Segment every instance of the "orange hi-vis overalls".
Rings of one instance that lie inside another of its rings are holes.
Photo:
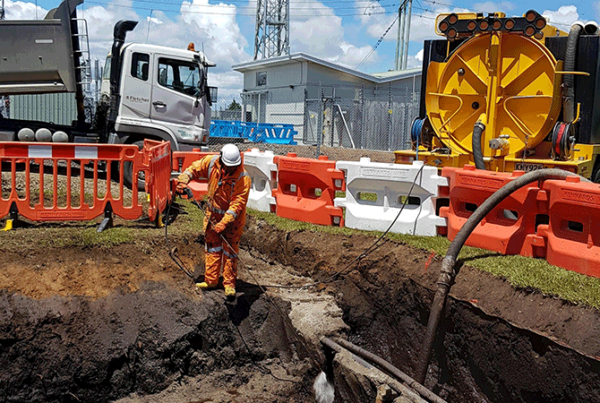
[[[241,163],[232,174],[226,175],[224,171],[218,155],[205,157],[191,164],[179,177],[179,181],[187,184],[191,179],[208,178],[208,205],[204,221],[205,241],[205,282],[210,286],[214,286],[218,283],[220,268],[223,262],[223,286],[235,288],[237,276],[237,255],[239,251],[239,244],[246,219],[246,206],[251,186],[251,179]],[[226,224],[226,229],[219,234],[213,230],[213,226],[220,222]],[[221,234],[228,242],[222,241]]]

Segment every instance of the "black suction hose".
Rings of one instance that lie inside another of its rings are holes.
[[[575,71],[576,56],[579,37],[584,27],[579,23],[574,23],[571,28],[567,41],[564,69],[567,74],[564,76],[563,115],[563,121],[569,123],[573,122],[575,119],[575,103],[574,99],[575,95],[575,79],[574,75],[568,73]]]
[[[479,120],[474,126],[472,138],[472,142],[473,156],[476,168],[481,170],[485,170],[486,168],[483,157],[481,141],[482,137],[482,134],[486,127],[484,123]]]
[[[478,207],[465,223],[452,242],[442,263],[441,271],[438,280],[438,287],[432,304],[425,336],[420,354],[415,378],[419,383],[424,384],[430,359],[432,354],[432,349],[442,312],[445,306],[446,298],[455,276],[454,268],[458,254],[469,236],[479,223],[496,207],[507,197],[519,189],[533,182],[551,179],[562,179],[575,174],[559,169],[544,169],[527,173],[511,181],[497,191]],[[582,181],[590,182],[586,179],[581,178]]]
[[[445,401],[409,376],[382,358],[344,339],[338,338],[333,339],[325,338],[320,342],[335,351],[340,352],[340,346],[359,356],[368,362],[376,365],[392,376],[412,389],[432,403],[447,403]]]

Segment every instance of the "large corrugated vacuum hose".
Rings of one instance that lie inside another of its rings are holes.
[[[432,304],[425,336],[419,358],[415,379],[422,384],[424,383],[432,353],[432,349],[438,327],[448,294],[455,277],[454,267],[459,253],[467,239],[479,223],[496,207],[507,197],[519,189],[533,182],[551,179],[562,179],[575,174],[559,169],[544,169],[527,173],[511,181],[497,191],[478,207],[465,223],[452,242],[442,263],[441,271],[438,280],[438,287]],[[584,177],[580,180],[588,182]]]
[[[564,69],[566,73],[575,71],[576,63],[576,57],[579,37],[583,30],[583,23],[577,22],[572,25],[567,41]],[[575,76],[571,74],[566,74],[564,77],[564,88],[563,111],[563,121],[569,123],[573,122],[575,119]]]
[[[480,121],[478,121],[474,126],[472,138],[472,145],[474,162],[477,169],[485,170],[486,168],[485,163],[483,158],[482,145],[481,143],[482,135],[486,128],[485,124]]]

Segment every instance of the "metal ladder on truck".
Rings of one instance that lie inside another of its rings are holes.
[[[72,38],[77,89],[76,96],[79,104],[83,105],[85,113],[85,120],[90,123],[93,117],[93,109],[94,105],[91,86],[92,81],[91,72],[91,59],[88,30],[87,20],[83,18],[71,18],[72,32]],[[78,124],[86,123],[78,121]]]

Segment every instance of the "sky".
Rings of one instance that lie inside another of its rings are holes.
[[[133,41],[182,48],[186,48],[189,42],[194,42],[197,50],[201,50],[218,66],[209,70],[209,84],[219,87],[219,97],[232,98],[238,96],[242,89],[242,74],[232,70],[230,66],[253,60],[256,13],[256,0],[86,0],[78,9],[78,16],[87,20],[92,59],[97,58],[103,63],[111,46],[114,23],[124,18],[139,21],[138,26],[128,36],[128,41]],[[290,0],[290,42],[291,53],[301,52],[352,68],[360,66],[359,71],[372,73],[390,70],[394,64],[398,25],[396,20],[401,0]],[[520,16],[532,8],[549,18],[550,23],[566,31],[574,21],[600,21],[600,0],[584,1],[576,3],[562,3],[556,0],[529,0],[526,7],[518,1],[413,0],[408,67],[421,67],[423,40],[439,38],[434,34],[434,20],[439,13],[454,12],[488,12],[501,11],[510,16]],[[5,0],[6,20],[43,19],[47,12],[60,4],[60,0],[38,0],[34,2]]]

